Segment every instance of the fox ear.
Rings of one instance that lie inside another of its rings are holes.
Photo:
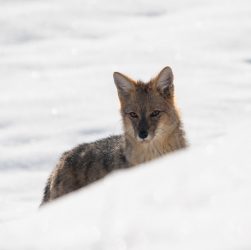
[[[155,84],[157,85],[155,85],[159,92],[165,97],[169,97],[173,95],[174,86],[173,85],[173,73],[171,68],[167,66],[168,67],[163,68],[160,72],[155,79],[156,83]]]
[[[135,82],[133,80],[126,76],[118,72],[114,72],[113,77],[114,77],[114,81],[118,91],[119,97],[125,97],[129,95],[134,90],[135,86]]]

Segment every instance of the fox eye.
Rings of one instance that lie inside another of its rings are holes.
[[[157,110],[153,111],[150,115],[151,117],[155,117],[159,116],[160,112],[159,110]]]
[[[130,112],[129,115],[133,118],[138,118],[138,115],[134,112]]]

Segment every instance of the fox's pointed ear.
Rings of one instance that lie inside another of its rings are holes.
[[[171,68],[167,66],[168,67],[163,68],[160,72],[155,79],[155,85],[159,92],[165,97],[171,97],[173,94],[174,89],[173,82],[173,73]]]
[[[125,97],[129,95],[135,88],[135,81],[124,75],[118,72],[114,72],[113,77],[114,77],[114,81],[118,91],[119,97]]]

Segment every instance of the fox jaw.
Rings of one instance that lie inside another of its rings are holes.
[[[169,136],[174,130],[178,126],[179,120],[178,114],[174,104],[174,97],[173,74],[170,67],[164,67],[158,75],[147,83],[144,83],[140,81],[136,81],[120,73],[116,72],[114,74],[114,79],[121,105],[121,111],[126,139],[128,139],[133,142],[148,143],[158,140],[162,140]]]

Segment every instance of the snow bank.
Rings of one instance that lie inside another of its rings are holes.
[[[223,138],[211,144],[210,147],[193,149],[165,157],[157,161],[126,171],[120,171],[93,185],[43,208],[36,214],[27,219],[1,224],[0,233],[2,239],[0,244],[2,249],[15,249],[15,245],[20,249],[137,249],[228,249],[249,249],[251,245],[250,232],[251,228],[250,161],[251,133],[249,129],[251,122],[242,125],[233,129]],[[248,133],[238,133],[244,130]]]

